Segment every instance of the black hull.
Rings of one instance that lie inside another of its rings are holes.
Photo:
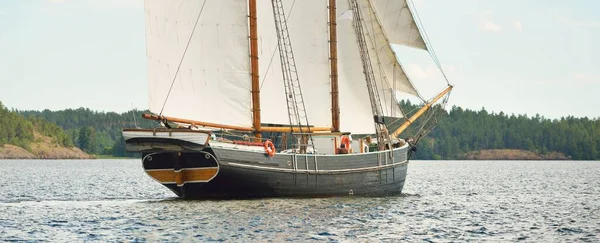
[[[382,153],[369,156],[329,157],[314,159],[319,163],[310,163],[308,158],[312,159],[316,156],[299,158],[299,156],[278,154],[273,158],[269,158],[260,153],[247,151],[231,151],[224,149],[208,147],[198,152],[165,152],[145,154],[143,161],[144,168],[150,176],[171,190],[181,198],[192,199],[288,197],[319,197],[342,196],[382,196],[397,195],[401,193],[406,178],[408,162],[406,158],[406,149],[398,149],[394,150],[395,160],[385,158],[385,164],[383,158],[392,153]],[[173,172],[183,171],[188,174],[175,179],[158,178],[151,173],[156,170],[161,170]],[[190,180],[191,176],[188,172],[214,168],[215,176],[206,173],[202,179],[196,175],[196,180]],[[351,169],[335,169],[345,162]],[[362,160],[376,158],[380,161],[362,161]]]
[[[222,166],[218,176],[212,181],[192,193],[187,193],[186,198],[194,198],[198,199],[209,198],[250,198],[273,197],[320,197],[343,196],[387,196],[400,194],[405,182],[407,165],[377,171],[348,173],[344,174],[315,174],[259,171],[251,169]]]

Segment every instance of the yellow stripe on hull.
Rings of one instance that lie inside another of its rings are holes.
[[[218,167],[208,167],[206,168],[188,168],[176,171],[173,169],[156,169],[146,170],[147,174],[154,179],[163,184],[177,184],[178,186],[182,186],[188,182],[207,182],[214,178],[218,172]]]

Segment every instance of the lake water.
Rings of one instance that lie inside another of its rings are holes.
[[[234,241],[274,241],[337,241],[341,242],[418,241],[442,242],[451,241],[566,241],[600,242],[600,162],[546,161],[415,161],[410,163],[407,182],[402,196],[379,198],[264,199],[256,200],[210,201],[185,201],[176,199],[171,192],[146,176],[139,160],[41,161],[19,160],[0,160],[0,241]]]

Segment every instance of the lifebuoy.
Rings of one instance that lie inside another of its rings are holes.
[[[350,144],[351,142],[348,136],[342,136],[341,139],[341,143],[345,145],[345,148],[349,150],[350,148]]]
[[[274,144],[270,141],[272,140],[266,140],[264,143],[265,152],[269,157],[273,157],[275,154],[276,150]]]

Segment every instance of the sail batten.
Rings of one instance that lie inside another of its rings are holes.
[[[150,111],[170,116],[221,124],[248,127],[252,126],[249,47],[248,42],[248,9],[246,0],[217,1],[155,0],[145,0],[146,20],[146,31]],[[167,98],[175,74],[178,67],[180,71]],[[198,23],[193,36],[194,24],[199,17]],[[189,39],[189,46],[184,56],[184,52]],[[182,56],[184,61],[179,66]]]

